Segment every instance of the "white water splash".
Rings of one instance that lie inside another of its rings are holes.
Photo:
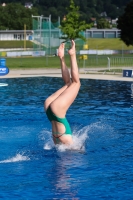
[[[44,149],[47,150],[51,150],[53,147],[54,146],[49,143],[47,143],[44,145]]]
[[[88,137],[88,132],[90,128],[89,126],[89,125],[82,128],[80,130],[76,130],[79,128],[74,128],[73,133],[73,144],[71,145],[65,145],[63,144],[57,145],[57,150],[62,152],[67,150],[78,151],[85,151],[85,143]]]
[[[84,127],[79,130],[78,130],[79,128],[77,127],[73,129],[73,144],[71,145],[63,145],[65,144],[56,145],[56,147],[57,151],[61,151],[62,152],[68,150],[84,151],[85,151],[85,141],[87,140],[88,136],[88,132],[90,128],[89,126],[86,126]],[[52,140],[48,139],[49,140],[48,143],[45,139],[44,142],[47,142],[44,145],[44,149],[46,150],[50,150],[55,147],[55,146]],[[49,134],[49,137],[51,137],[51,132],[49,131],[45,131],[45,135],[47,138]],[[47,133],[47,136],[46,135]]]
[[[54,144],[52,138],[51,131],[44,129],[39,136],[39,140],[43,141],[44,145],[43,149],[47,150],[51,150],[54,146]]]
[[[24,156],[18,153],[19,154],[15,154],[17,155],[11,158],[6,160],[0,161],[0,163],[9,163],[14,162],[25,161],[30,160],[30,158],[26,156]]]
[[[6,83],[0,83],[0,87],[4,86],[8,86],[8,84]]]

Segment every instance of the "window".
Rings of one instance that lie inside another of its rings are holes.
[[[14,34],[14,39],[17,39],[17,34]]]

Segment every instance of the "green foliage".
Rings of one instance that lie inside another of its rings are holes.
[[[97,23],[97,28],[100,29],[110,28],[110,24],[109,23],[105,18],[102,18],[98,20]]]
[[[25,8],[24,6],[19,3],[9,3],[4,7],[0,6],[0,30],[23,30],[24,28],[24,24],[26,24],[26,28],[30,30],[31,28],[32,30],[32,15],[37,15],[37,9],[34,8],[30,9]]]
[[[133,45],[133,0],[127,5],[127,7],[125,9],[125,13],[120,17],[119,17],[118,21],[118,25],[117,27],[121,30],[121,34],[120,36],[121,40],[123,40],[127,46],[132,45]]]
[[[10,14],[13,12],[7,12],[8,3],[9,4],[13,2],[15,3],[19,3],[22,5],[21,9],[25,14],[25,10],[28,14],[30,12],[28,19],[26,14],[26,19],[23,19],[27,25],[28,29],[31,29],[31,15],[42,15],[46,17],[48,17],[51,13],[52,21],[53,22],[57,22],[59,16],[62,20],[65,14],[67,14],[67,10],[66,9],[69,5],[69,1],[67,0],[33,0],[29,1],[34,4],[32,9],[25,9],[24,5],[26,1],[24,0],[3,0],[5,1],[0,0],[0,28],[1,30],[8,29],[21,29],[22,25],[21,25],[23,16],[22,14],[20,18],[14,11],[14,14]],[[86,22],[87,23],[92,23],[91,18],[96,18],[97,20],[101,17],[101,13],[105,11],[107,13],[107,17],[111,17],[113,19],[117,18],[123,14],[124,13],[124,9],[128,2],[132,1],[130,0],[74,0],[75,4],[80,7],[80,18],[81,20]],[[17,24],[14,26],[18,28],[9,27],[11,28],[7,27],[11,24],[10,20],[13,21],[20,21],[18,22],[11,23],[13,24]],[[6,3],[6,7],[2,7],[1,5],[4,1]],[[15,9],[13,6],[13,10]],[[35,10],[35,9],[35,8],[39,10]]]
[[[70,0],[70,5],[67,9],[68,13],[64,18],[60,27],[61,30],[65,36],[60,38],[64,39],[68,40],[68,39],[72,40],[73,38],[73,40],[77,38],[81,38],[81,39],[85,40],[85,37],[80,33],[83,31],[87,29],[88,27],[88,29],[92,26],[90,25],[85,23],[85,21],[80,21],[80,17],[79,8],[77,5],[76,7],[73,0]]]
[[[123,9],[130,0],[74,0],[75,4],[80,7],[80,12],[82,20],[85,20],[87,24],[88,23],[91,23],[91,18],[93,18],[93,17],[98,19],[101,17],[101,13],[105,11],[106,12],[108,17],[110,17],[114,19],[119,17],[119,16],[123,14]],[[39,6],[42,7],[45,3],[45,8],[41,11],[44,13],[41,13],[45,16],[50,14],[49,9],[49,8],[54,6],[57,10],[58,16],[62,17],[60,18],[62,19],[65,14],[66,16],[67,10],[64,9],[69,6],[69,1],[67,0],[41,0],[41,1],[39,0],[40,4]],[[55,20],[53,16],[52,18],[53,22]],[[58,9],[61,7],[62,7],[62,9]],[[43,2],[43,5],[40,3]]]

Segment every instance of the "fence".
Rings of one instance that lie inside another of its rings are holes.
[[[110,67],[133,67],[133,57],[111,57],[110,60]]]
[[[84,57],[80,56],[78,58],[78,62],[80,66],[81,68],[81,66],[86,67],[90,67],[92,68],[95,67],[93,68],[98,67],[107,67],[108,65],[108,63],[107,56],[97,56],[99,55],[93,56],[88,56],[88,54],[85,60]]]
[[[80,68],[84,68],[85,72],[87,70],[93,69],[91,70],[97,70],[98,68],[103,69],[101,68],[106,69],[110,71],[110,70],[115,68],[118,69],[116,68],[132,67],[133,69],[133,57],[119,57],[109,56],[111,57],[105,56],[100,56],[96,55],[94,56],[88,55],[81,56],[81,54],[78,58],[78,63]]]
[[[59,28],[60,24],[60,21],[53,23],[52,24],[51,19],[49,16],[48,18],[44,17],[38,16],[38,20],[34,19],[34,17],[37,18],[35,17],[37,16],[33,16],[33,49],[35,51],[45,51],[46,53],[46,55],[51,55],[56,54],[56,51],[60,44],[60,43],[64,41],[65,40],[60,39],[63,34]],[[76,42],[76,46],[78,46],[78,50],[83,48],[84,41],[80,39],[77,39]],[[70,43],[66,43],[66,48],[69,48]],[[84,32],[80,33],[84,35]]]

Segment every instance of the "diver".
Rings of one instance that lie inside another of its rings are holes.
[[[44,106],[47,116],[51,123],[52,127],[52,132],[53,140],[55,144],[64,144],[69,145],[73,144],[72,133],[70,126],[65,116],[68,109],[71,105],[75,99],[79,91],[80,87],[80,82],[79,78],[78,67],[76,58],[76,54],[75,43],[73,39],[71,42],[71,47],[68,51],[68,53],[70,57],[71,68],[70,73],[66,65],[64,55],[65,43],[61,43],[58,50],[58,56],[60,60],[61,66],[62,77],[64,81],[65,85],[50,96],[45,100]]]

